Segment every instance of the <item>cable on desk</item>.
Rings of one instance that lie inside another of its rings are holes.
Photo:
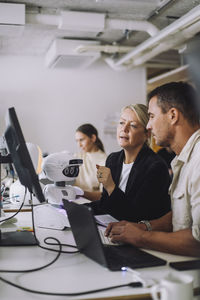
[[[22,286],[16,284],[0,276],[0,280],[3,282],[20,289],[24,291],[36,294],[44,295],[57,296],[78,296],[83,295],[105,291],[129,286],[130,287],[141,287],[143,286],[141,282],[132,282],[125,284],[108,287],[99,289],[92,290],[76,293],[57,293],[41,291],[34,290],[26,288]],[[31,205],[32,216],[33,230],[34,236],[36,240],[38,246],[43,249],[58,252],[57,256],[49,263],[43,266],[34,269],[24,270],[0,270],[0,272],[13,273],[25,273],[38,271],[43,269],[51,265],[58,259],[62,252],[63,253],[76,253],[80,251],[75,251],[71,252],[67,251],[62,251],[62,245],[59,240],[53,237],[48,237],[44,239],[45,244],[54,245],[56,244],[54,243],[47,242],[48,239],[51,239],[57,242],[56,246],[57,245],[59,246],[59,250],[57,250],[45,247],[40,245],[39,241],[35,233],[34,216],[33,209],[33,205]],[[18,212],[8,219],[9,219],[15,216],[21,209],[24,203],[25,197],[25,195],[22,203],[22,204],[19,209]],[[77,246],[65,244],[64,245],[75,248]],[[27,190],[26,188],[25,194],[26,195]]]
[[[33,214],[33,205],[31,205],[32,217],[33,233],[38,246],[43,249],[55,252],[65,253],[70,254],[78,253],[80,252],[79,250],[73,251],[68,251],[58,250],[50,248],[40,245],[40,243],[38,239],[37,238],[35,231],[34,212]],[[61,246],[65,246],[78,249],[77,248],[75,245],[67,244],[62,244],[59,242]],[[58,244],[47,242],[44,240],[44,242],[48,245],[56,245]],[[54,239],[53,237],[49,237],[49,238]]]
[[[47,263],[47,264],[37,268],[24,270],[0,270],[1,273],[25,273],[38,271],[50,266],[51,265],[55,262],[57,261],[61,254],[62,253],[70,253],[70,254],[79,252],[78,250],[76,251],[62,251],[62,247],[63,245],[75,248],[77,247],[73,245],[63,244],[61,244],[59,240],[54,237],[47,237],[44,239],[44,243],[48,245],[58,245],[59,247],[59,249],[57,250],[42,246],[37,238],[36,234],[35,233],[34,217],[33,212],[33,205],[31,205],[32,220],[33,226],[33,233],[38,246],[43,249],[56,252],[58,253],[54,259],[49,263]],[[55,243],[48,242],[49,238],[57,242]],[[25,195],[23,200],[23,204],[24,202],[27,190],[26,188]],[[22,205],[20,208],[21,209]]]
[[[13,218],[20,212],[24,204],[27,191],[27,190],[26,188],[23,200],[19,208],[16,213],[9,217],[5,219],[1,220],[0,219],[0,223],[4,222]]]
[[[1,273],[25,273],[38,271],[43,269],[51,265],[58,259],[62,252],[61,253],[62,246],[59,241],[60,240],[57,240],[57,239],[53,237],[54,238],[50,237],[46,237],[48,238],[45,238],[45,240],[49,239],[53,239],[57,241],[57,244],[59,246],[59,250],[60,250],[57,255],[50,263],[47,263],[47,264],[37,268],[25,270],[0,270]]]
[[[62,246],[65,246],[75,248],[77,249],[77,246],[69,244],[65,244],[61,243]],[[62,251],[62,253],[77,253],[81,251],[76,250],[78,251],[68,252]],[[51,245],[58,245],[56,243],[46,242],[45,241],[46,244]]]
[[[123,270],[129,272],[133,275],[134,279],[138,280],[142,283],[143,287],[148,287],[148,285],[147,280],[146,280],[143,278],[142,278],[140,273],[139,272],[128,267],[123,267]]]
[[[2,277],[0,277],[0,280],[10,285],[20,289],[24,291],[36,294],[54,296],[78,296],[83,295],[100,292],[106,291],[123,287],[134,287],[132,288],[142,287],[142,283],[140,282],[132,282],[125,284],[108,287],[99,289],[91,290],[82,292],[74,293],[61,293],[49,292],[34,290],[18,285]]]
[[[57,251],[58,253],[56,257],[49,263],[40,267],[32,269],[24,270],[0,270],[0,272],[5,273],[24,273],[38,271],[43,269],[51,265],[58,259],[62,252],[62,246],[59,240],[53,237],[49,237],[45,238],[44,242],[48,244],[47,240],[50,239],[52,239],[56,241],[58,246],[59,246],[59,250]],[[9,218],[5,219],[7,220],[14,217],[21,209],[24,203],[27,192],[27,187],[25,190],[24,198],[20,207],[18,211],[14,215]],[[39,247],[39,242],[35,234],[34,235],[34,236]],[[33,214],[33,207],[32,209],[32,216]],[[34,231],[34,228],[33,229]]]
[[[32,220],[33,226],[33,233],[38,246],[46,250],[52,251],[54,252],[58,252],[58,250],[42,246],[41,246],[39,241],[36,236],[35,231],[34,220],[33,209],[33,205],[31,205]],[[1,220],[0,219],[0,223],[1,223],[13,218],[14,217],[20,212],[24,204],[27,192],[27,188],[26,187],[24,197],[22,202],[17,212],[13,215],[5,219]],[[61,249],[61,253],[65,253],[70,254],[77,253],[80,251],[62,251]],[[68,244],[63,244],[59,243],[63,246],[65,246],[73,248],[77,248],[76,246]],[[48,245],[57,245],[57,243],[51,243],[43,241]],[[31,200],[32,203],[32,194],[30,194]],[[53,237],[49,237],[49,238],[54,239]]]

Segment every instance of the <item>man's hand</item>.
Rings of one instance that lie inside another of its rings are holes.
[[[148,249],[179,255],[189,256],[200,257],[200,242],[194,239],[191,228],[185,229],[174,232],[164,231],[149,231],[142,229],[141,224],[133,223],[125,221],[110,223],[105,231],[105,235],[109,236],[112,242],[126,243],[131,244],[137,247],[142,248]],[[160,218],[166,221],[170,218],[170,213]],[[161,224],[160,219],[158,222],[160,226]],[[165,228],[165,226],[162,227]]]
[[[106,167],[102,166],[96,165],[97,171],[97,178],[100,184],[101,182],[108,193],[110,195],[113,191],[115,188],[115,184],[112,177],[110,169]]]
[[[122,221],[118,222],[110,223],[106,229],[105,234],[105,235],[110,237],[112,242],[118,242],[129,243],[138,247],[140,247],[140,241],[142,234],[145,230],[141,228],[144,226],[140,226],[143,224],[132,223],[127,221]]]

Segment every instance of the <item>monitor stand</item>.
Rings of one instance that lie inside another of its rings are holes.
[[[31,246],[36,245],[38,244],[32,232],[27,231],[23,231],[19,232],[18,231],[10,232],[1,232],[1,229],[0,232],[0,246]],[[12,160],[10,154],[6,155],[8,156],[2,156],[0,153],[0,188],[1,186],[1,164],[4,163],[12,163]],[[0,218],[2,215],[3,210],[2,203],[2,199],[0,194]]]
[[[23,231],[19,232],[18,231],[12,232],[1,232],[0,230],[0,246],[31,246],[36,245],[38,244],[32,232],[27,231]]]

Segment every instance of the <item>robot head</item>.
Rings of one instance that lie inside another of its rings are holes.
[[[51,154],[44,158],[43,162],[42,167],[44,173],[48,179],[54,182],[59,182],[63,181],[67,182],[68,181],[72,181],[78,176],[79,172],[79,166],[82,165],[83,161],[82,159],[74,159],[72,154],[66,151],[62,151],[64,152],[55,153]]]

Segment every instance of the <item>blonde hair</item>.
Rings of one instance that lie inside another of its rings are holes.
[[[146,105],[142,104],[130,104],[130,105],[123,107],[121,112],[122,112],[126,109],[130,109],[135,112],[138,118],[138,119],[144,128],[146,129],[147,124],[149,120],[148,111],[148,109]]]
[[[122,108],[121,113],[125,111],[123,110],[129,109],[135,112],[139,121],[144,128],[146,132],[147,131],[146,127],[149,120],[148,109],[146,105],[142,104],[131,104]],[[151,138],[149,137],[146,142],[149,146]]]

